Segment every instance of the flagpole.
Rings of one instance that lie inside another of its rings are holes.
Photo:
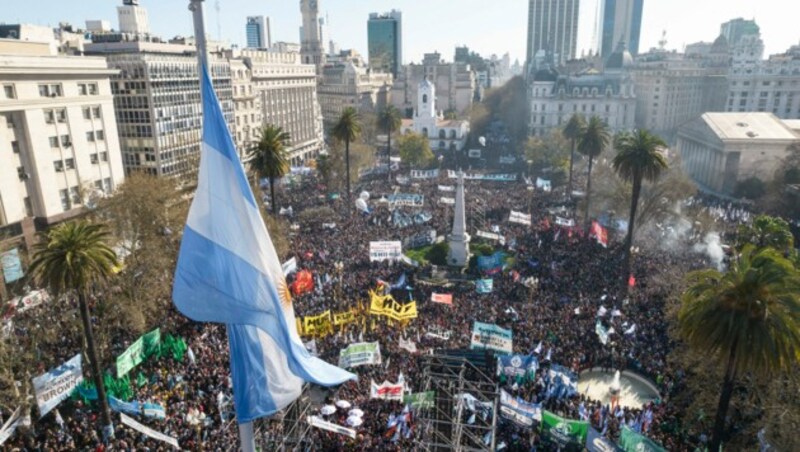
[[[200,86],[201,104],[202,106],[202,70],[208,70],[210,76],[210,69],[208,65],[208,54],[204,18],[203,4],[204,0],[190,0],[189,9],[192,12],[198,61],[198,75]],[[255,452],[255,443],[253,423],[249,422],[247,423],[239,423],[240,448],[242,452]]]

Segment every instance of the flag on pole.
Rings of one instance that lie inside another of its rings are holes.
[[[592,221],[589,236],[595,238],[598,243],[607,248],[608,246],[608,234],[607,230],[603,227],[596,221]]]
[[[228,325],[231,367],[237,419],[240,424],[271,414],[285,407],[300,395],[303,380],[330,387],[357,378],[352,374],[310,355],[298,335],[290,291],[272,242],[264,224],[236,151],[206,67],[202,72],[203,135],[197,188],[184,231],[173,285],[173,300],[177,309],[195,321],[224,323]]]

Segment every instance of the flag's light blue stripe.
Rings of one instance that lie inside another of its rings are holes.
[[[255,328],[246,326],[228,325],[228,332],[231,366],[231,375],[235,400],[235,406],[238,423],[245,423],[261,417],[268,416],[279,410],[268,389],[267,372],[263,365],[263,351]]]
[[[251,205],[256,206],[255,200],[245,175],[239,158],[235,151],[235,147],[217,97],[207,71],[203,70],[202,96],[203,102],[203,142],[228,159],[232,165],[238,167],[236,178],[242,195]],[[209,154],[203,151],[203,158]]]

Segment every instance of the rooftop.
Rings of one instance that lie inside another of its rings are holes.
[[[800,139],[800,133],[793,131],[791,126],[771,113],[759,112],[738,113],[734,112],[727,113],[705,113],[701,118],[722,141],[737,140],[767,141],[782,140],[791,141]]]

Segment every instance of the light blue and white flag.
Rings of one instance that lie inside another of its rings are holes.
[[[178,310],[193,320],[228,324],[233,389],[238,422],[243,423],[272,414],[287,406],[300,395],[303,381],[329,386],[338,385],[356,376],[310,355],[303,345],[297,332],[291,295],[281,266],[240,162],[206,68],[202,71],[203,135],[198,184],[184,231],[174,280],[173,300]]]
[[[487,294],[493,292],[493,279],[489,278],[484,279],[480,279],[476,280],[476,293]]]

